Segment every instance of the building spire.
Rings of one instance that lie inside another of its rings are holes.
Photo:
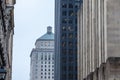
[[[49,26],[47,28],[47,33],[50,34],[52,33],[52,28],[53,27]]]

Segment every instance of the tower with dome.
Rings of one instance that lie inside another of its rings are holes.
[[[55,55],[54,50],[54,35],[52,31],[52,27],[50,26],[47,27],[47,32],[42,36],[36,40],[35,44],[35,48],[32,49],[30,56],[31,60],[30,67],[30,80],[54,80],[54,53]]]

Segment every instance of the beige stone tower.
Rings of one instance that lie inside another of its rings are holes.
[[[79,62],[78,69],[79,70],[78,73],[79,77],[77,78],[80,80],[120,80],[120,0],[83,0],[83,3],[78,13],[78,51],[78,64]]]

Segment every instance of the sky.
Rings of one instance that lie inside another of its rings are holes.
[[[46,33],[47,27],[48,26],[52,26],[53,28],[53,33],[54,31],[54,0],[16,0],[16,3],[14,7],[14,18],[15,26],[14,30],[13,45],[13,57],[12,74],[12,80],[30,80],[30,55],[32,48],[33,48],[36,46],[34,45],[36,40],[37,39],[41,36]]]

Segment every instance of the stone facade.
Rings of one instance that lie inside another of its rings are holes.
[[[82,3],[81,8],[78,13],[78,52],[78,71],[79,69],[78,77],[79,75],[78,79],[81,80],[85,79],[86,80],[119,80],[119,72],[120,66],[119,68],[120,48],[120,17],[120,0],[83,0],[83,5]],[[117,60],[118,60],[118,62],[114,61]],[[113,63],[114,64],[109,64],[111,63],[109,62]],[[111,58],[113,61],[111,62]],[[117,68],[114,67],[116,66]],[[117,71],[118,69],[118,73]],[[115,74],[117,75],[114,75]]]
[[[12,76],[12,52],[13,42],[14,26],[14,8],[15,0],[0,0],[0,68],[4,68],[2,69],[6,70],[6,76],[5,80],[11,80]]]

